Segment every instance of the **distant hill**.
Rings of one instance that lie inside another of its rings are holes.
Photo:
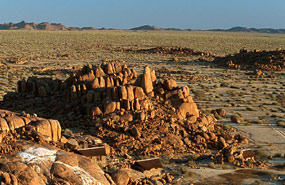
[[[93,27],[82,27],[81,30],[99,30],[97,28]]]
[[[18,23],[8,23],[0,24],[0,30],[70,30],[70,28],[62,24],[52,23],[43,22],[39,24],[35,23],[27,23],[24,21],[22,21]]]
[[[151,30],[163,30],[155,26],[145,25],[144,26],[136,27],[129,30],[146,30],[144,31]]]
[[[264,33],[279,33],[283,34],[285,33],[285,29],[281,29],[265,28],[261,28],[259,29],[255,28],[239,27],[233,27],[229,29],[213,29],[208,31],[218,31],[235,32],[247,32]]]

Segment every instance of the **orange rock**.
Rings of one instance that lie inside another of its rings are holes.
[[[142,77],[141,86],[144,90],[146,94],[148,94],[152,92],[153,90],[152,78],[151,73],[151,69],[149,67],[145,67],[144,72]]]
[[[5,119],[4,118],[0,118],[0,122],[1,132],[9,132],[10,130],[10,129]]]
[[[92,89],[95,89],[101,86],[99,84],[99,79],[97,78],[95,78],[92,83]]]
[[[130,100],[134,100],[134,93],[133,86],[127,86],[127,99]]]
[[[134,90],[134,97],[140,100],[144,100],[145,98],[145,94],[142,88],[140,87],[135,87]]]
[[[56,120],[50,120],[52,119],[49,120],[51,127],[52,137],[52,141],[56,142],[59,141],[60,141],[61,137],[61,128],[60,123]]]
[[[128,93],[126,87],[127,86],[120,86],[119,95],[120,93],[120,98],[124,100],[127,100],[128,98]]]
[[[106,105],[104,114],[108,114],[114,112],[116,109],[116,102],[111,102]]]
[[[199,111],[196,104],[194,103],[182,103],[178,108],[178,115],[179,115],[184,118],[185,118],[187,114],[191,115],[197,118],[199,117]]]
[[[106,87],[105,79],[103,77],[99,77],[99,87],[104,88],[102,87]]]
[[[172,90],[177,87],[176,81],[172,79],[168,80],[164,80],[164,88],[167,90]]]
[[[93,116],[97,116],[102,114],[102,112],[100,108],[99,107],[95,107],[91,109],[91,115]]]

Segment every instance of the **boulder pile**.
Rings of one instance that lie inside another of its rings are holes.
[[[77,71],[72,73],[68,79],[63,82],[56,80],[32,78],[20,81],[18,87],[18,93],[9,94],[5,97],[3,107],[7,106],[7,109],[32,111],[42,116],[59,120],[63,128],[77,127],[84,130],[84,134],[92,135],[100,139],[110,146],[110,155],[117,156],[164,156],[173,157],[179,154],[184,155],[191,153],[195,153],[199,155],[211,154],[212,157],[218,156],[220,162],[233,162],[238,159],[228,160],[228,155],[226,151],[232,147],[238,148],[244,143],[244,139],[239,134],[235,134],[233,130],[225,127],[221,124],[217,124],[214,116],[210,115],[206,115],[199,111],[196,104],[191,97],[189,89],[187,86],[182,87],[177,85],[176,81],[172,79],[157,79],[155,71],[146,66],[140,75],[133,69],[129,69],[126,65],[116,61],[104,62],[99,66],[88,65]],[[40,121],[45,128],[48,128],[46,121]],[[231,152],[231,158],[235,152]]]
[[[158,47],[147,49],[141,49],[136,51],[136,52],[141,53],[150,53],[163,54],[167,54],[181,56],[204,56],[208,57],[213,55],[207,52],[204,52],[196,51],[192,49],[186,47],[182,47],[174,46],[172,47],[164,46],[162,47]]]
[[[256,50],[248,52],[247,50],[241,49],[240,52],[233,55],[228,55],[224,57],[216,57],[213,62],[225,67],[240,69],[250,69],[257,70],[255,69],[270,71],[283,71],[285,68],[285,51],[279,48],[275,50],[277,51],[266,51]]]

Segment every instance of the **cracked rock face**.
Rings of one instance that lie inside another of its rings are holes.
[[[5,173],[12,177],[14,184],[17,182],[21,184],[31,185],[50,184],[66,184],[66,183],[87,185],[100,184],[108,185],[109,183],[100,167],[94,162],[90,159],[83,157],[79,155],[62,151],[59,151],[55,149],[50,149],[40,146],[36,147],[32,146],[24,151],[15,154],[21,159],[17,161],[11,156],[11,161],[9,161],[9,156],[5,163],[0,163],[0,170],[2,174]]]

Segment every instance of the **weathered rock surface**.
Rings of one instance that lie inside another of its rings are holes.
[[[20,160],[15,160],[13,156],[7,156],[5,160],[0,160],[0,175],[2,174],[5,178],[5,183],[8,184],[18,184],[28,185],[53,184],[84,184],[88,185],[99,183],[106,185],[109,185],[109,181],[105,178],[104,173],[97,164],[90,159],[83,157],[79,155],[62,151],[58,151],[55,147],[51,149],[40,146],[29,146],[30,144],[24,145],[27,149],[20,152],[16,154]]]

